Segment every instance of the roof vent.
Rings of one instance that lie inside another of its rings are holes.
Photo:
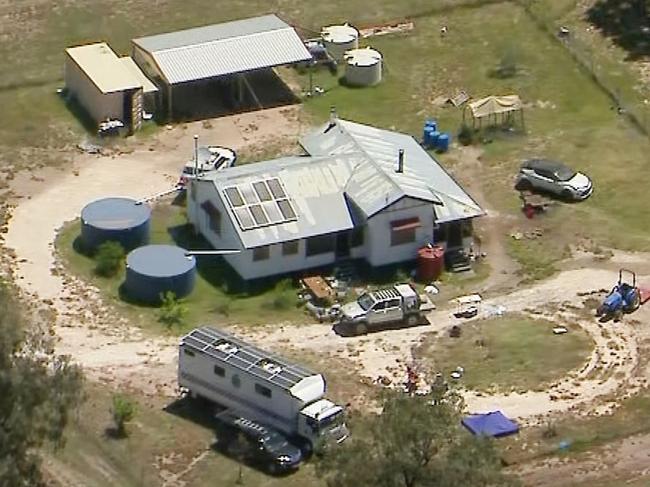
[[[403,173],[404,167],[404,149],[399,149],[398,156],[398,162],[397,173]]]
[[[268,359],[262,359],[258,364],[260,368],[271,374],[276,374],[282,371],[282,367],[278,364]]]
[[[214,348],[226,354],[233,354],[237,352],[238,351],[238,347],[237,347],[231,343],[225,340],[219,340],[214,346]]]

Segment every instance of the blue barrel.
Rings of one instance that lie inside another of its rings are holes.
[[[438,141],[439,136],[441,135],[439,131],[431,131],[430,136],[429,147],[433,148],[437,147]]]
[[[427,119],[425,122],[425,127],[431,127],[435,130],[437,130],[437,124],[436,120],[432,119]]]
[[[431,135],[434,131],[435,130],[431,127],[426,126],[424,129],[423,145],[426,147],[430,147],[431,145]]]
[[[447,133],[441,133],[438,137],[436,142],[436,146],[438,150],[444,152],[448,151],[450,142],[450,135]]]

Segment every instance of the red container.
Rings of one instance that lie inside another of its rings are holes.
[[[429,282],[437,279],[442,273],[444,266],[444,248],[439,245],[429,245],[418,250],[417,269],[417,279],[422,282]]]

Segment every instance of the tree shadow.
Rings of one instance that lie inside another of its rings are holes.
[[[587,18],[594,26],[601,30],[604,35],[611,38],[613,42],[627,51],[629,60],[635,60],[650,55],[650,7],[645,0],[598,0],[587,12]]]

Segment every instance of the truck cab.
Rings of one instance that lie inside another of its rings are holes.
[[[433,304],[427,298],[419,296],[414,288],[408,284],[399,284],[390,288],[372,291],[362,294],[356,301],[344,305],[341,309],[340,324],[347,328],[347,331],[357,335],[364,334],[371,328],[390,323],[402,322],[408,326],[414,326],[422,320],[422,313],[434,308]]]
[[[303,408],[300,412],[298,419],[298,434],[302,437],[308,439],[311,444],[309,447],[312,449],[324,443],[341,443],[348,437],[349,432],[345,423],[344,409],[340,406],[326,399],[321,399]]]

